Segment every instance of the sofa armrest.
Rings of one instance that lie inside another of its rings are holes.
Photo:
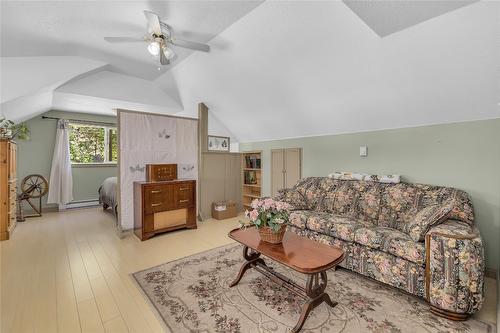
[[[484,256],[482,239],[477,228],[466,223],[454,220],[449,220],[441,224],[433,227],[427,233],[425,238],[426,246],[426,295],[427,299],[436,312],[440,312],[456,318],[466,317],[478,311],[482,306],[484,295]]]

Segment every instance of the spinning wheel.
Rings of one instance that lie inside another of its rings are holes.
[[[18,204],[18,208],[17,221],[21,222],[25,220],[26,217],[42,216],[42,205],[41,200],[43,196],[47,194],[48,190],[48,183],[45,177],[41,175],[37,174],[33,174],[25,177],[22,181],[20,186],[21,192],[17,197]],[[23,200],[27,202],[35,212],[35,214],[29,215],[24,215],[23,213],[22,204]],[[30,200],[32,199],[38,199],[38,207]]]

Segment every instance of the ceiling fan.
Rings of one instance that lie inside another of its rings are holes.
[[[148,43],[147,49],[152,56],[159,57],[159,61],[161,65],[168,65],[175,59],[176,55],[170,46],[173,45],[181,47],[200,51],[209,52],[210,48],[209,45],[196,42],[179,39],[172,36],[172,30],[170,26],[161,21],[160,17],[155,13],[150,11],[144,10],[144,14],[147,21],[147,34],[143,37],[104,37],[105,40],[111,43],[119,43],[144,42]]]

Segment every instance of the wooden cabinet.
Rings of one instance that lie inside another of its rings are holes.
[[[301,177],[301,157],[302,153],[300,148],[290,148],[286,149],[273,149],[271,152],[271,190],[272,196],[275,196],[280,189],[293,187]]]
[[[5,240],[9,239],[16,225],[16,197],[17,193],[16,162],[17,145],[12,141],[1,139],[0,142],[0,240]]]
[[[196,219],[196,180],[174,180],[172,181],[146,182],[134,182],[134,232],[141,240],[145,240],[153,236],[158,233],[184,228],[197,228]]]

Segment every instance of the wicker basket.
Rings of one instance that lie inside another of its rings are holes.
[[[282,241],[286,230],[286,226],[284,225],[283,224],[277,232],[274,231],[270,228],[266,226],[258,229],[261,240],[269,243],[276,244],[280,244]]]

